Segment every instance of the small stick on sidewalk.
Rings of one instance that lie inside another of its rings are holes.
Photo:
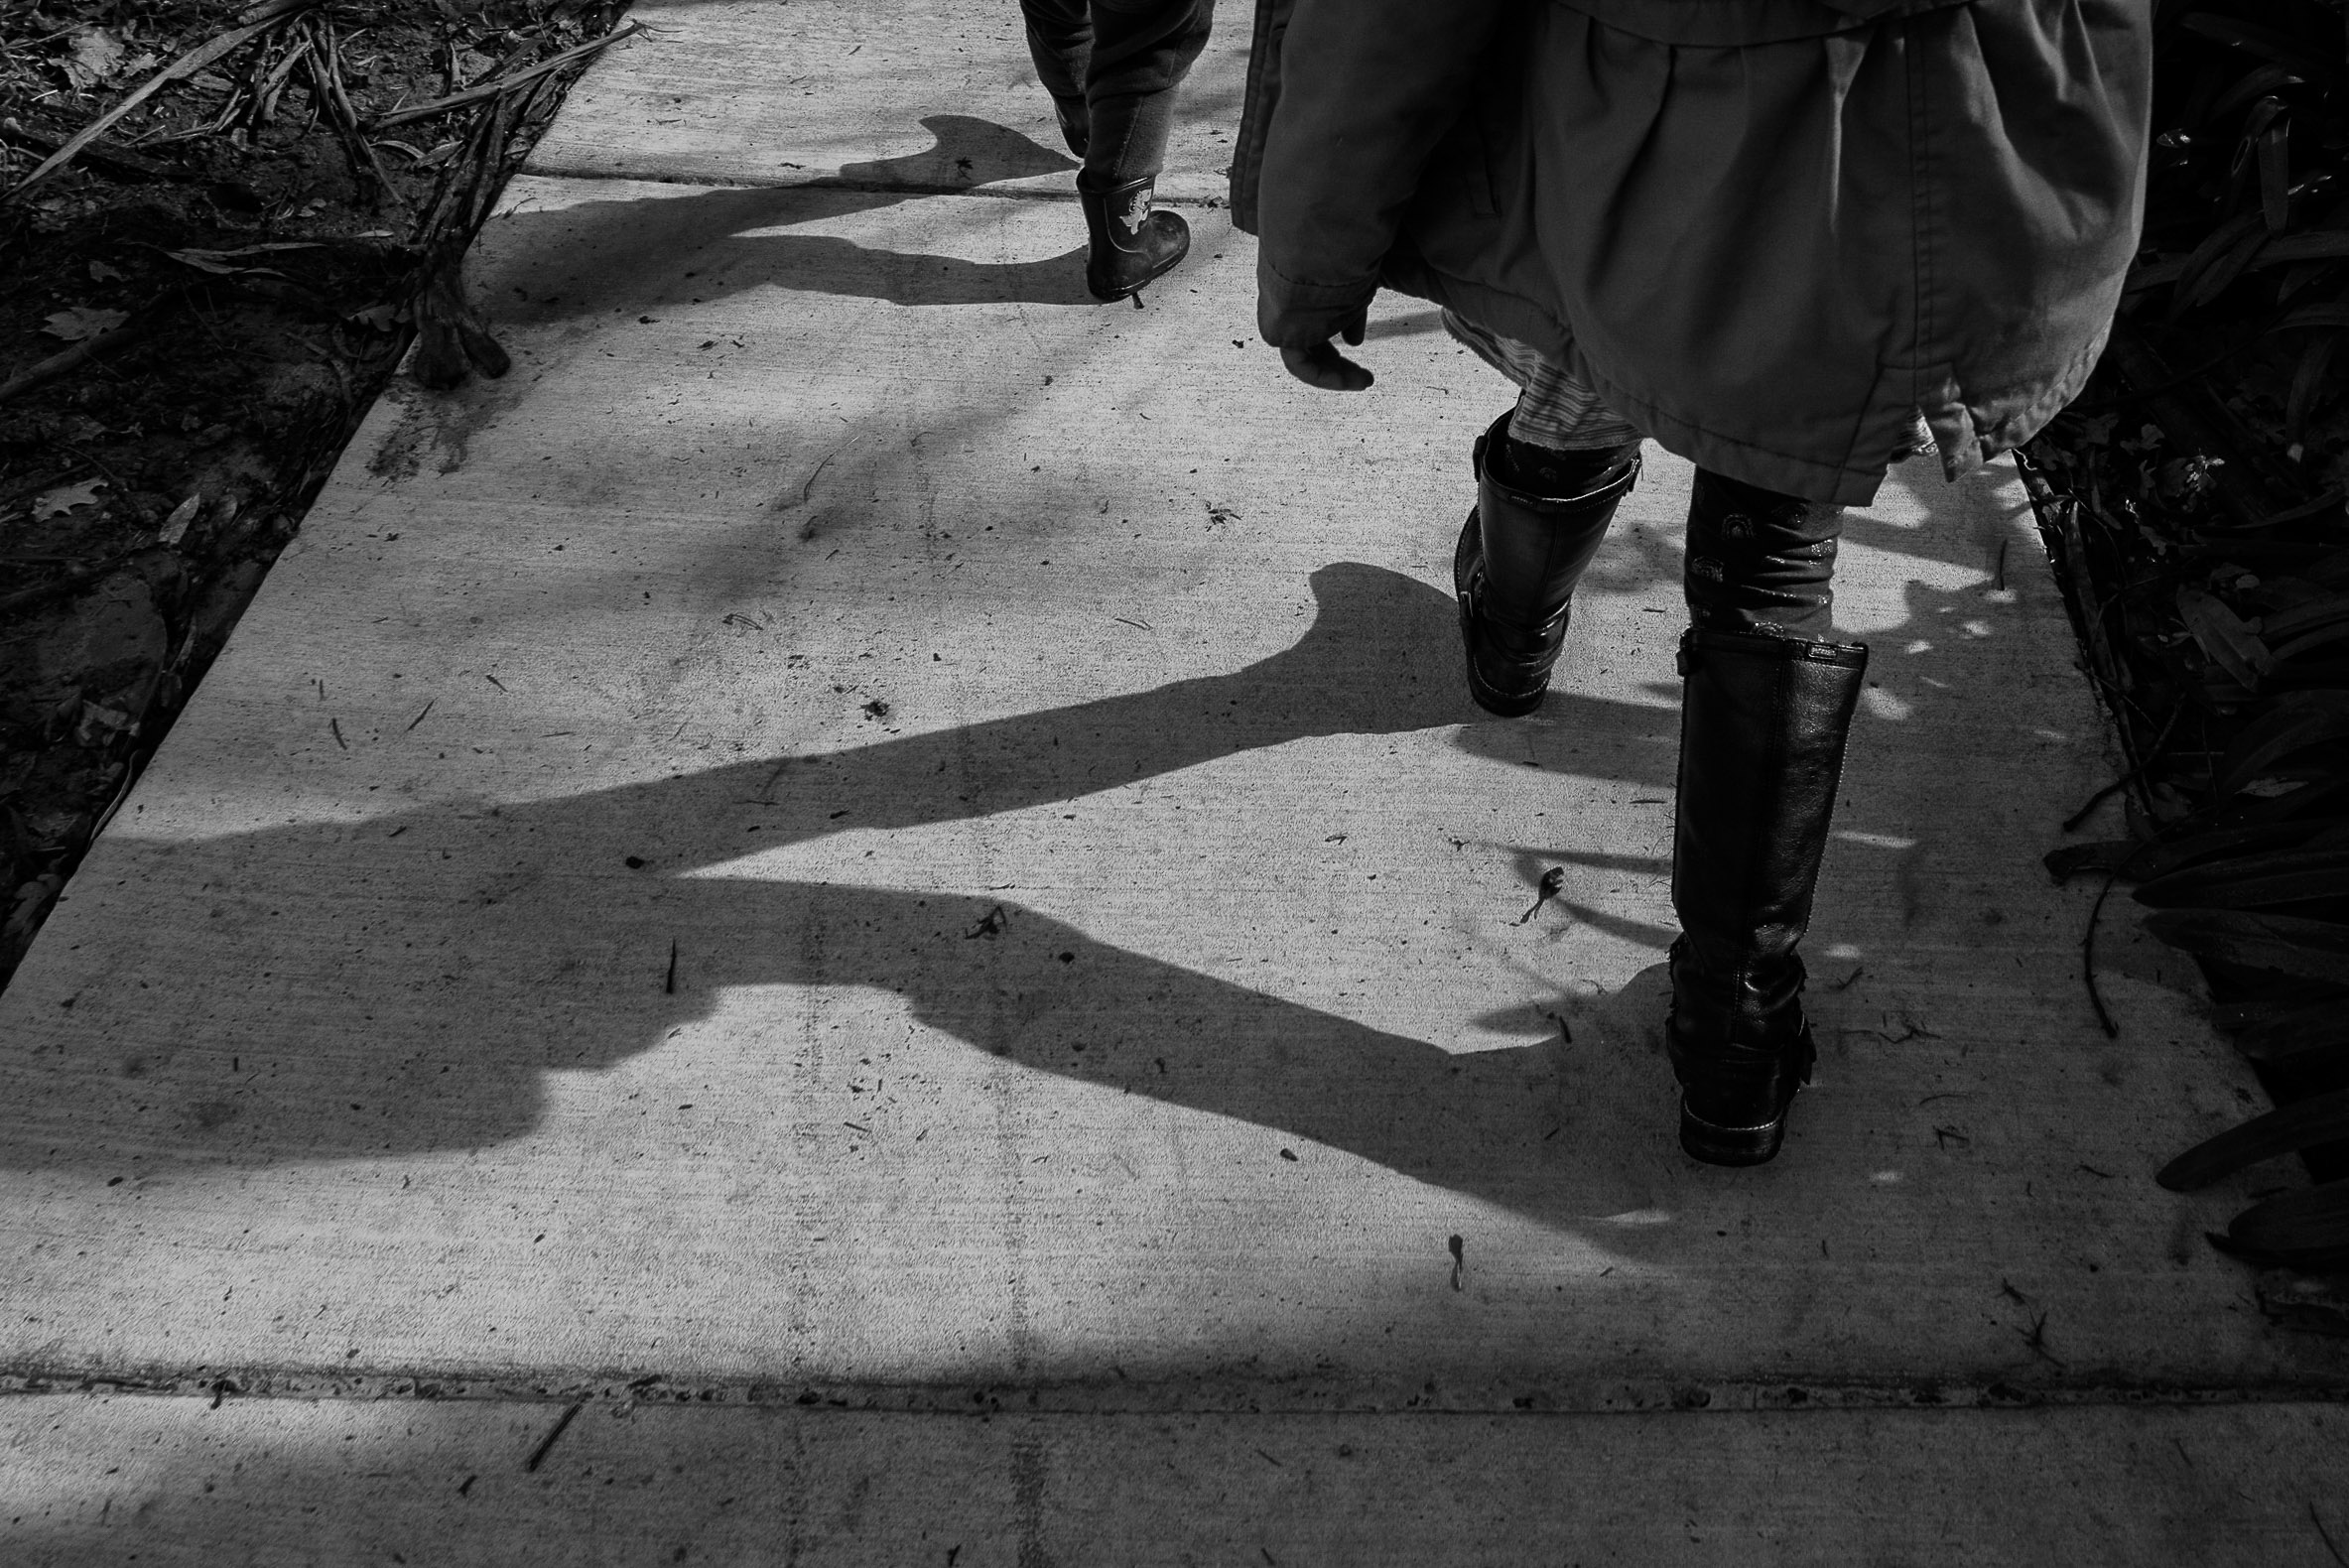
[[[585,1400],[578,1400],[568,1406],[526,1461],[524,1467],[526,1472],[536,1472],[550,1452],[584,1407]]]

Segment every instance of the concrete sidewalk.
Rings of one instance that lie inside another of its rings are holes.
[[[2323,1562],[2344,1423],[2318,1403],[2349,1382],[2343,1347],[2270,1329],[2242,1273],[2200,1240],[2274,1171],[2181,1201],[2149,1174],[2251,1098],[2248,1077],[2200,1023],[2187,967],[2108,923],[2100,979],[2124,1034],[2103,1038],[2078,979],[2087,894],[2049,888],[2036,860],[2113,765],[2013,475],[1949,486],[1912,466],[1850,528],[1839,619],[1877,651],[1812,945],[1825,1060],[1777,1164],[1741,1175],[1680,1157],[1659,1038],[1686,467],[1658,454],[1584,593],[1559,691],[1534,719],[1490,720],[1463,694],[1447,585],[1474,438],[1510,395],[1413,301],[1384,302],[1366,350],[1379,387],[1339,399],[1291,383],[1252,334],[1252,243],[1198,205],[1195,258],[1133,309],[1085,299],[1081,226],[1008,4],[639,6],[654,28],[595,66],[483,236],[472,273],[518,368],[444,397],[403,387],[377,409],[222,658],[0,1002],[0,1265],[15,1387],[140,1386],[168,1397],[10,1400],[0,1557],[220,1556],[247,1520],[259,1560],[641,1561],[686,1546],[859,1561],[1378,1561],[1657,1559]],[[1202,67],[1169,189],[1218,193],[1246,38],[1237,15]],[[565,1436],[594,1472],[521,1466],[571,1399],[591,1401]],[[457,1483],[490,1470],[512,1506],[484,1533]],[[684,1465],[623,1508],[601,1482]]]

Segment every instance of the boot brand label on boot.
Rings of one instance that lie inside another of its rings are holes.
[[[1129,232],[1138,233],[1148,218],[1151,208],[1151,196],[1147,193],[1137,193],[1130,204],[1119,214],[1119,220]]]

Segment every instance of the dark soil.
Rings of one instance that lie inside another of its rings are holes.
[[[425,324],[441,381],[466,373],[461,344],[453,349],[455,257],[582,65],[576,64],[498,97],[383,127],[374,118],[512,73],[610,31],[616,5],[545,0],[336,0],[296,10],[214,64],[161,89],[61,172],[0,201],[0,984],[13,972],[57,893],[219,649],[354,429]],[[164,67],[264,9],[200,0],[54,0],[0,6],[0,189],[14,188],[68,139]],[[27,370],[91,342],[123,345],[64,374],[17,388]]]

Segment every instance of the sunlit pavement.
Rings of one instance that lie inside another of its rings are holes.
[[[2271,1328],[2244,1273],[2201,1240],[2274,1172],[2187,1201],[2154,1188],[2152,1169],[2239,1112],[2250,1080],[2203,1026],[2191,972],[2108,910],[2098,980],[2122,1034],[2105,1038],[2080,980],[2090,890],[2052,888],[2037,860],[2115,764],[2012,471],[1949,485],[1912,463],[1849,526],[1838,618],[1876,650],[1811,947],[1824,1061],[1774,1166],[1724,1173],[1679,1155],[1659,1039],[1686,465],[1656,453],[1582,595],[1558,690],[1533,719],[1491,720],[1464,696],[1447,580],[1475,437],[1510,395],[1412,300],[1384,301],[1364,351],[1380,384],[1353,399],[1297,387],[1253,336],[1253,247],[1219,207],[1247,36],[1237,8],[1195,78],[1166,189],[1188,203],[1196,254],[1134,309],[1085,298],[1081,222],[1010,2],[734,4],[638,6],[653,29],[596,65],[482,237],[471,276],[517,368],[442,397],[402,385],[378,407],[230,646],[0,1001],[1,1362],[0,1559],[15,1562],[824,1560],[856,1563],[1856,1561],[2322,1563],[2348,1536],[2343,1346]]]

